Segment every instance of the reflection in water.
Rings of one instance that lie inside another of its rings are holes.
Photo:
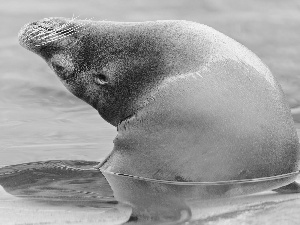
[[[235,197],[262,191],[271,186],[275,187],[284,180],[288,182],[295,177],[296,173],[267,178],[251,180],[223,182],[171,182],[130,176],[131,175],[118,174],[102,171],[104,175],[98,170],[93,168],[99,162],[89,161],[78,161],[54,160],[28,163],[4,167],[0,168],[0,185],[5,189],[6,193],[0,193],[1,202],[7,201],[4,205],[4,211],[0,209],[0,216],[8,217],[6,213],[17,214],[22,222],[40,208],[45,210],[37,216],[36,221],[48,222],[59,218],[72,224],[75,220],[76,224],[119,224],[123,223],[146,224],[154,223],[165,224],[182,224],[186,222],[199,224],[205,224],[216,220],[225,219],[229,217],[236,217],[246,212],[264,211],[268,207],[273,207],[293,200],[294,204],[298,204],[299,195],[290,195],[268,194],[240,197]],[[113,195],[119,200],[124,203],[117,202]],[[19,213],[23,212],[24,219]],[[16,200],[23,199],[21,203]]]
[[[135,223],[140,222],[144,224],[146,219],[148,224],[155,216],[151,215],[144,218],[139,215],[139,219],[134,216],[130,217],[131,207],[129,211],[128,206],[117,202],[113,196],[112,189],[101,172],[93,167],[100,162],[90,161],[81,161],[54,160],[50,161],[43,161],[7,166],[0,168],[0,185],[5,189],[4,197],[10,195],[32,201],[23,203],[21,210],[30,209],[32,214],[39,207],[49,210],[67,209],[72,211],[73,217],[78,217],[76,210],[85,210],[90,213],[96,209],[103,210],[115,210],[114,218],[125,212],[127,217],[123,215],[119,223],[123,223],[129,220],[129,223]],[[182,218],[185,221],[190,218],[189,208],[186,212],[182,212],[178,211],[174,217],[171,216],[168,221],[173,220],[180,222]],[[157,208],[158,204],[153,204],[155,211],[161,211],[167,217],[170,206],[162,204]],[[134,193],[137,199],[146,200],[147,209],[151,214],[150,205],[157,202],[152,202],[142,197],[146,193]],[[103,217],[107,217],[110,225],[113,221],[106,211]],[[0,193],[0,199],[3,200],[3,193]],[[46,218],[41,218],[37,221],[42,221]],[[35,207],[30,206],[34,201]],[[55,213],[56,216],[63,217]],[[154,221],[158,221],[157,217]],[[177,203],[175,205],[182,205]],[[161,223],[165,221],[160,220]]]
[[[21,197],[40,198],[73,198],[86,199],[88,198],[96,200],[104,204],[115,204],[117,203],[113,196],[112,190],[100,171],[92,168],[93,166],[98,164],[98,162],[80,161],[66,161],[56,160],[54,161],[36,162],[4,167],[0,169],[0,185],[9,193],[15,196]]]
[[[238,180],[214,182],[183,182],[159,180],[152,179],[123,174],[118,174],[106,171],[102,171],[113,189],[115,197],[120,201],[128,204],[132,206],[134,215],[141,220],[164,221],[176,220],[182,222],[188,221],[200,212],[194,213],[198,210],[202,211],[210,206],[226,206],[240,202],[249,203],[257,201],[255,198],[238,198],[238,196],[243,196],[277,188],[290,183],[295,179],[299,172],[295,172],[271,177],[243,180]]]
[[[106,180],[100,171],[91,168],[100,162],[82,161],[64,161],[57,160],[53,161],[36,162],[9,166],[0,168],[0,197],[1,201],[0,214],[0,223],[23,223],[28,221],[29,225],[35,222],[39,224],[47,223],[52,224],[100,224],[104,223],[115,224],[119,224],[127,221],[131,213],[131,209],[119,203],[114,199],[112,191]]]
[[[187,19],[207,24],[241,41],[261,57],[276,75],[283,87],[291,107],[296,126],[300,129],[300,84],[299,73],[300,69],[299,58],[300,54],[299,33],[299,1],[234,1],[230,0],[218,1],[190,1],[188,5],[185,0],[163,1],[143,1],[142,5],[134,1],[101,1],[84,1],[74,0],[70,8],[70,1],[33,1],[20,2],[17,8],[14,1],[2,1],[1,8],[6,21],[1,28],[0,58],[1,70],[0,77],[1,85],[0,104],[1,146],[0,165],[52,159],[80,159],[91,160],[103,157],[112,149],[112,140],[116,134],[99,117],[94,111],[83,110],[77,106],[88,107],[65,90],[43,61],[28,53],[17,44],[16,34],[25,21],[31,21],[50,16],[57,13],[61,16],[81,15],[85,17],[121,21],[135,21],[165,19]],[[15,224],[65,224],[63,223],[47,223],[61,204],[76,204],[84,207],[72,207],[69,212],[63,211],[63,217],[72,222],[72,217],[77,216],[82,212],[92,218],[90,206],[111,208],[117,206],[112,198],[112,192],[101,174],[95,176],[98,186],[93,182],[83,187],[84,183],[71,184],[72,179],[89,178],[98,171],[85,173],[81,171],[61,170],[57,167],[51,169],[51,165],[73,163],[65,161],[51,161],[45,168],[41,165],[17,165],[0,169],[0,184],[11,194],[33,200],[34,205],[43,208],[50,204],[56,204],[49,213],[49,218],[43,213],[40,219],[32,222],[38,216],[36,207],[30,212],[24,210],[24,217],[20,218],[20,211],[29,208],[29,201],[18,208],[15,204],[2,214],[4,198],[0,189],[0,224],[12,224],[12,221],[3,222],[4,218],[18,219]],[[298,194],[284,195],[271,193],[247,197],[250,203],[256,201],[255,205],[244,205],[244,199],[238,202],[229,198],[227,206],[214,202],[198,210],[199,202],[194,203],[192,209],[193,217],[201,218],[191,224],[228,224],[232,225],[249,224],[300,224],[300,202]],[[29,147],[25,149],[17,146],[57,143],[62,145],[79,142],[98,143],[94,145],[81,145],[77,147]],[[61,173],[64,177],[59,185],[55,185],[55,179],[58,181]],[[114,224],[111,216],[106,213],[100,216],[110,218],[110,224]],[[2,174],[8,172],[14,172],[18,170],[25,171],[11,174]],[[105,196],[111,199],[97,198],[91,196]],[[119,221],[126,221],[127,215]],[[25,168],[37,168],[31,171]],[[101,212],[101,208],[96,208],[97,212]],[[30,215],[32,220],[25,220]],[[5,202],[5,207],[10,204]],[[90,203],[94,200],[95,204]]]

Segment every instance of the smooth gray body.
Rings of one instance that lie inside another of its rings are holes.
[[[163,21],[136,23],[123,23],[104,21],[95,22],[55,18],[44,20],[25,26],[19,36],[21,45],[42,56],[54,70],[68,89],[75,95],[93,106],[105,120],[118,128],[118,134],[114,141],[114,150],[101,166],[103,170],[156,179],[184,181],[224,181],[268,177],[297,171],[299,162],[299,144],[290,111],[280,87],[269,70],[256,55],[237,42],[207,26],[187,21]],[[64,37],[63,29],[58,28],[67,23],[65,30],[75,28]],[[63,38],[51,38],[47,37],[51,32]],[[41,36],[35,37],[31,34],[35,29]]]

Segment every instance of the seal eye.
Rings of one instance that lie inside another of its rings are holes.
[[[58,73],[63,73],[65,69],[64,67],[56,63],[52,63],[52,66],[54,70]]]
[[[99,85],[103,85],[108,83],[107,77],[103,74],[98,74],[94,75],[94,82]]]
[[[61,79],[66,80],[74,76],[75,68],[71,58],[69,55],[57,54],[55,55],[54,55],[50,61],[51,66],[52,68]]]
[[[61,79],[65,80],[71,77],[72,77],[72,72],[67,68],[63,65],[60,65],[62,64],[56,62],[52,62],[52,66],[54,70],[58,75]]]

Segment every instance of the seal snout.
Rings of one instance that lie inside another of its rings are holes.
[[[46,18],[44,19],[30,23],[24,26],[19,33],[19,41],[22,46],[29,50],[33,51],[37,51],[40,47],[54,42],[56,43],[62,39],[74,33],[80,26],[73,23],[73,20],[69,20],[64,18]]]

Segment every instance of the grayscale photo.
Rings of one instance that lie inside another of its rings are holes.
[[[0,0],[0,60],[0,225],[170,225],[289,225],[300,224],[300,90],[300,0],[84,0]]]

